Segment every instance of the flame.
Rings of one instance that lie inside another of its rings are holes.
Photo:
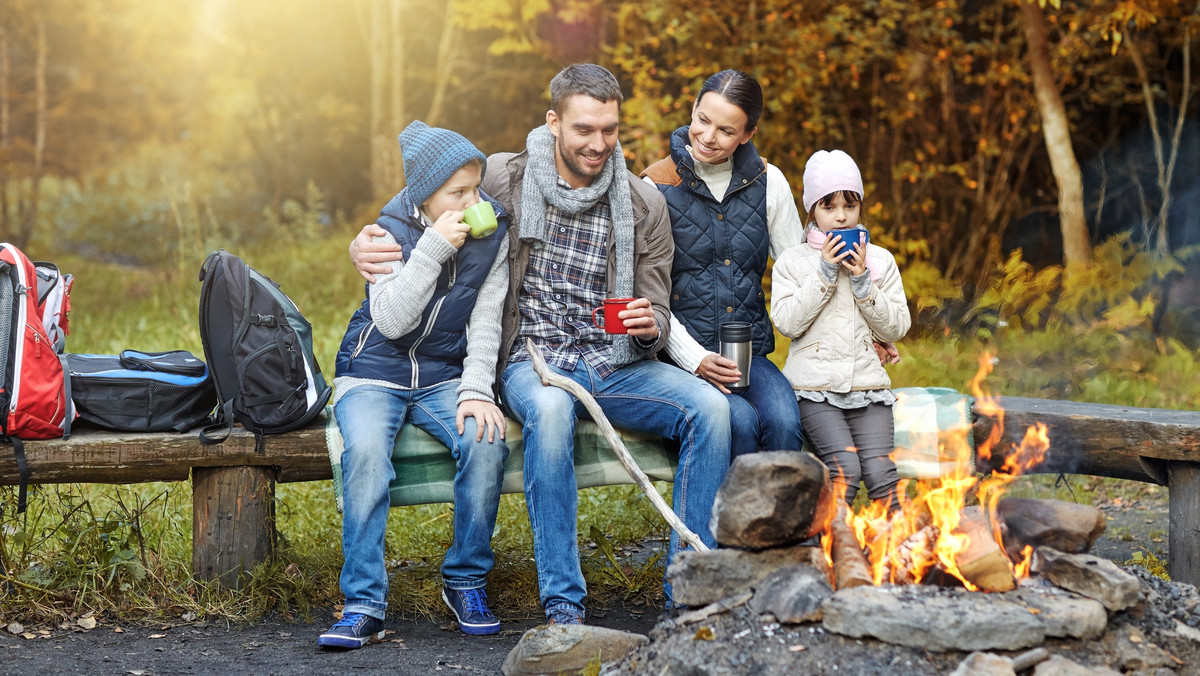
[[[988,532],[989,527],[960,529],[964,507],[978,503],[989,524],[993,543],[978,541],[972,550],[1004,548],[994,514],[997,503],[1011,482],[1030,468],[1043,462],[1049,447],[1048,429],[1040,422],[1028,429],[1021,443],[1006,450],[1002,464],[986,476],[975,475],[971,456],[975,453],[982,463],[990,460],[1004,435],[1004,411],[998,400],[985,391],[984,380],[991,374],[995,360],[989,352],[980,356],[978,371],[969,384],[977,412],[995,420],[988,437],[973,452],[967,430],[943,440],[942,456],[953,458],[952,469],[945,476],[932,480],[901,481],[898,489],[900,508],[889,514],[887,501],[870,502],[857,511],[847,510],[848,524],[867,556],[875,585],[921,582],[936,568],[957,579],[969,590],[979,589],[959,568],[960,556],[973,546],[970,533]],[[1016,577],[1028,577],[1031,548],[1027,547],[1012,571]],[[821,544],[827,559],[832,566],[832,538],[827,528]],[[835,500],[845,500],[846,486],[835,482]]]

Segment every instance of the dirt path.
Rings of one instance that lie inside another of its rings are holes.
[[[502,633],[487,637],[469,637],[456,630],[452,622],[443,624],[427,619],[387,621],[385,641],[352,651],[332,652],[316,648],[316,638],[333,620],[316,623],[290,623],[274,617],[244,628],[209,622],[149,627],[100,625],[91,630],[54,630],[44,638],[26,639],[0,631],[0,674],[90,674],[101,675],[234,674],[278,676],[325,673],[424,675],[437,673],[458,674],[498,674],[505,657],[526,630],[539,623],[538,618],[516,619],[503,618]],[[633,613],[621,608],[591,614],[592,624],[648,634],[662,609]],[[329,610],[320,613],[320,617],[331,617]]]

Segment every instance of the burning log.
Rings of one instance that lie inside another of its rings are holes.
[[[837,590],[873,584],[869,564],[853,531],[847,522],[848,508],[844,501],[839,500],[836,514],[831,524],[830,535],[832,542],[831,554]]]
[[[984,591],[995,592],[1010,591],[1016,587],[1011,561],[992,536],[992,529],[983,511],[977,506],[963,508],[958,528],[953,532],[958,536],[966,538],[965,547],[955,554],[955,562],[964,580]]]
[[[891,568],[892,581],[897,584],[914,584],[919,582],[934,560],[934,549],[938,535],[938,529],[932,525],[927,525],[913,533],[901,543],[897,549],[896,558]]]

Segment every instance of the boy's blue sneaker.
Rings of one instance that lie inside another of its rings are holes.
[[[465,633],[471,635],[489,635],[498,633],[500,629],[500,623],[497,617],[492,614],[488,607],[486,594],[482,588],[456,590],[444,586],[442,598],[455,615],[460,628]]]
[[[384,635],[382,620],[360,613],[346,613],[327,631],[319,636],[317,643],[319,647],[328,648],[353,649],[359,648],[371,641],[378,641],[383,639]]]
[[[583,617],[580,612],[569,606],[560,605],[552,607],[546,614],[548,625],[579,625],[583,624]]]

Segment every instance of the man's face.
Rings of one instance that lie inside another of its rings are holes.
[[[580,94],[569,97],[559,113],[552,110],[547,112],[547,124],[555,139],[555,153],[556,167],[560,176],[574,188],[588,187],[602,171],[618,140],[619,105],[616,99],[602,103],[589,95]]]

